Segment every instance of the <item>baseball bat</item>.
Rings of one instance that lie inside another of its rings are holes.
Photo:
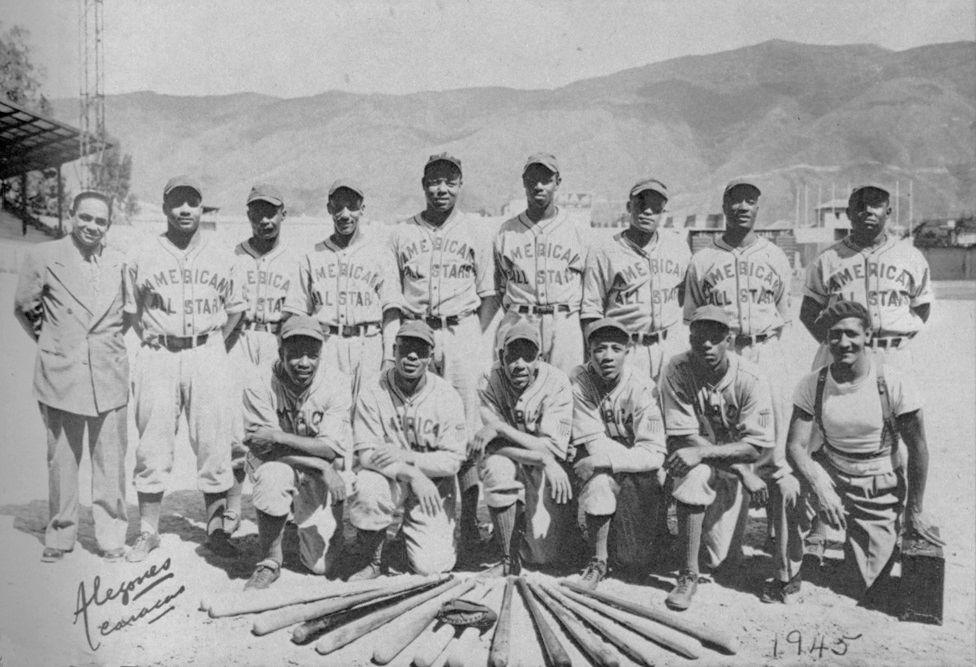
[[[560,584],[568,589],[599,601],[616,608],[656,622],[695,638],[712,648],[726,654],[736,654],[738,650],[738,641],[727,633],[720,630],[705,627],[672,614],[622,599],[600,591],[591,591],[574,582],[564,580],[560,580]]]
[[[339,649],[387,623],[391,620],[427,601],[453,590],[466,582],[448,579],[432,589],[410,597],[390,607],[385,607],[373,613],[336,628],[325,635],[316,644],[315,649],[320,654],[325,655]]]
[[[700,654],[699,650],[700,644],[691,642],[683,635],[674,630],[648,620],[639,618],[572,591],[566,590],[565,594],[573,600],[593,611],[602,614],[655,643],[690,659],[697,659]]]
[[[391,622],[385,631],[382,644],[373,651],[373,659],[376,664],[384,665],[389,663],[421,634],[436,617],[442,602],[441,598],[434,598],[416,607],[403,617]],[[469,579],[452,594],[460,597],[469,592],[477,583],[473,580]]]
[[[412,662],[415,667],[430,667],[456,636],[460,638],[468,629],[477,630],[477,628],[466,628],[461,633],[457,632],[455,627],[448,624],[443,625],[435,630],[436,623],[430,628],[432,632],[427,636],[427,641],[419,646]],[[489,596],[497,588],[493,583],[472,591],[463,597],[469,600],[476,601]]]
[[[376,589],[384,585],[373,580],[346,584],[339,582],[329,582],[327,586],[311,586],[306,582],[299,588],[292,590],[265,590],[261,591],[251,590],[244,592],[238,591],[231,594],[217,595],[201,600],[201,608],[212,618],[250,614],[328,598],[339,597]]]
[[[362,604],[370,601],[408,591],[417,588],[423,588],[440,582],[436,579],[421,579],[411,578],[407,580],[385,585],[381,588],[369,590],[355,595],[339,598],[329,599],[267,611],[255,618],[251,632],[259,637],[293,624],[317,618]]]
[[[524,579],[520,576],[517,580],[518,587],[526,607],[541,638],[543,651],[546,662],[549,667],[570,667],[572,663],[564,647],[543,616],[538,604],[529,590]]]
[[[511,638],[512,612],[512,600],[514,589],[513,579],[507,578],[505,585],[502,602],[489,653],[489,667],[508,667]]]
[[[620,633],[614,625],[601,617],[591,609],[587,608],[579,602],[563,595],[556,587],[543,583],[539,583],[543,590],[561,603],[608,641],[619,649],[622,653],[635,662],[651,667],[657,663],[654,655],[638,646],[634,646],[626,636]]]
[[[592,663],[601,667],[619,667],[619,662],[614,654],[596,634],[587,628],[562,605],[544,590],[536,582],[529,582],[528,586],[537,599],[553,614],[571,639],[573,639],[582,650],[584,654]]]

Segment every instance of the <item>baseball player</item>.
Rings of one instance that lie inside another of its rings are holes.
[[[280,328],[281,348],[278,361],[271,367],[258,367],[244,390],[245,443],[249,450],[246,465],[253,487],[252,500],[257,513],[259,538],[263,557],[244,588],[265,589],[278,579],[283,558],[282,540],[286,519],[292,514],[298,530],[300,560],[309,570],[317,574],[326,574],[339,551],[341,509],[346,493],[346,483],[332,462],[341,460],[351,441],[349,385],[344,375],[320,364],[325,337],[318,321],[305,314],[289,318]]]
[[[430,156],[424,168],[422,183],[426,199],[426,210],[393,227],[389,240],[400,278],[402,319],[424,321],[434,330],[435,346],[430,368],[449,382],[459,393],[463,401],[468,432],[473,435],[481,426],[479,401],[477,392],[479,377],[491,363],[480,343],[499,306],[494,284],[494,267],[491,241],[480,220],[459,210],[456,204],[463,182],[461,161],[447,153]],[[462,496],[460,536],[462,561],[471,564],[478,556],[476,508],[478,499],[477,472],[471,461],[466,461],[459,474]]]
[[[399,302],[396,279],[385,264],[382,247],[360,228],[360,221],[365,211],[365,191],[352,180],[340,179],[330,185],[327,208],[333,219],[334,231],[327,239],[316,244],[298,263],[298,277],[293,281],[284,305],[285,313],[310,314],[319,320],[327,334],[323,350],[327,367],[338,369],[351,378],[354,398],[363,380],[371,380],[379,373],[384,352],[384,340],[392,344],[398,324],[396,307]]]
[[[580,510],[584,513],[591,559],[581,576],[581,584],[594,589],[607,573],[609,535],[612,521],[619,541],[630,546],[629,552],[649,551],[648,547],[658,536],[640,530],[641,523],[654,516],[656,507],[666,502],[656,473],[663,465],[665,453],[664,427],[654,386],[650,380],[626,362],[631,347],[632,331],[617,319],[606,318],[592,321],[586,329],[589,362],[573,371],[572,384],[574,402],[572,443],[577,449],[574,471],[582,486],[579,495]],[[628,484],[636,486],[638,491],[630,499],[634,506],[621,508],[617,502],[621,487]],[[625,567],[638,564],[623,561]]]
[[[527,210],[504,222],[498,230],[494,243],[497,293],[501,296],[505,314],[498,326],[497,340],[503,340],[506,330],[519,320],[526,320],[539,330],[542,359],[568,374],[583,360],[583,338],[579,320],[582,295],[582,280],[586,259],[586,246],[573,220],[555,204],[556,192],[561,181],[558,162],[552,154],[540,153],[529,157],[524,166],[522,178],[527,200]]]
[[[484,376],[479,389],[484,425],[472,440],[475,452],[481,460],[479,467],[488,506],[503,555],[503,574],[518,574],[522,559],[538,564],[550,564],[566,560],[580,551],[575,544],[561,537],[560,524],[572,523],[573,517],[561,517],[571,511],[572,486],[562,464],[571,459],[569,443],[573,413],[572,391],[567,376],[560,370],[541,360],[541,343],[538,327],[524,320],[508,327],[503,339],[498,364]]]
[[[909,373],[913,369],[909,342],[922,329],[930,314],[931,305],[934,299],[928,264],[920,251],[911,244],[890,236],[884,229],[891,210],[889,193],[878,185],[857,187],[850,195],[847,214],[851,222],[851,231],[849,235],[820,254],[808,268],[800,318],[806,328],[821,345],[814,361],[814,369],[830,362],[824,331],[816,327],[817,319],[823,310],[839,300],[857,301],[868,308],[872,323],[871,350],[888,364]]]
[[[264,184],[254,185],[247,198],[247,215],[253,235],[233,248],[237,260],[236,271],[242,282],[247,300],[245,312],[228,340],[231,365],[242,391],[247,377],[258,367],[269,367],[278,359],[278,334],[283,312],[283,305],[292,280],[296,258],[280,241],[281,226],[287,214],[282,196],[275,186]],[[242,414],[237,414],[235,419],[232,449],[235,482],[227,494],[227,508],[225,512],[225,528],[232,535],[240,524],[242,484],[245,476]]]
[[[681,320],[686,274],[691,255],[687,243],[677,235],[660,229],[659,225],[669,197],[668,188],[655,178],[638,181],[630,190],[627,210],[631,219],[629,228],[592,248],[587,255],[582,291],[581,318],[584,327],[602,317],[614,318],[627,328],[634,344],[628,354],[628,362],[656,384],[671,352],[667,342],[670,329]]]
[[[676,610],[687,610],[697,589],[701,546],[708,567],[717,568],[729,557],[741,553],[741,541],[748,515],[748,505],[740,481],[763,451],[774,447],[772,406],[769,385],[754,364],[730,351],[734,334],[728,312],[721,306],[707,305],[694,310],[690,318],[690,350],[671,358],[662,380],[661,392],[669,455],[666,460],[667,472],[674,477],[673,496],[677,503],[678,535],[685,561],[675,586],[666,599],[667,606]]]
[[[140,536],[125,558],[139,563],[159,546],[158,523],[166,479],[172,467],[177,422],[181,411],[186,413],[189,439],[197,460],[197,486],[203,493],[206,506],[208,546],[217,555],[237,555],[224,525],[227,491],[232,485],[230,437],[234,415],[239,408],[232,389],[234,384],[225,342],[246,308],[241,279],[236,274],[234,255],[198,232],[203,207],[202,189],[194,179],[180,175],[168,181],[163,192],[163,211],[167,218],[167,231],[133,253],[125,272],[126,312],[134,316],[141,341],[133,381],[133,397],[136,407],[136,423],[139,433],[134,480],[139,499]]]
[[[753,183],[742,179],[729,182],[722,193],[726,227],[722,237],[693,255],[687,274],[684,310],[686,323],[702,305],[714,305],[723,309],[729,316],[733,334],[732,350],[756,365],[769,384],[773,403],[775,446],[757,462],[754,471],[743,471],[743,479],[754,505],[767,504],[767,529],[772,540],[773,509],[771,496],[779,491],[772,488],[788,471],[785,454],[785,445],[789,419],[789,400],[788,367],[781,342],[784,329],[791,319],[791,285],[792,271],[785,253],[773,243],[757,235],[754,230],[761,192]]]
[[[908,532],[944,546],[924,508],[928,454],[918,393],[908,376],[869,352],[874,325],[868,307],[855,301],[839,300],[827,307],[814,324],[825,336],[833,362],[804,377],[796,388],[788,447],[790,459],[800,481],[786,504],[786,529],[777,535],[784,558],[777,565],[776,578],[764,587],[763,601],[785,601],[799,589],[802,557],[802,529],[812,505],[825,522],[836,529],[846,530],[845,561],[855,564],[860,574],[860,590],[869,600],[880,588],[892,564],[906,492],[906,469],[908,506],[904,509]],[[824,457],[814,460],[806,446],[815,430],[821,431]],[[899,435],[906,446],[899,453]]]
[[[355,493],[350,499],[349,520],[358,531],[356,551],[370,561],[348,580],[373,579],[381,574],[382,552],[388,527],[392,524],[398,511],[403,513],[403,528],[408,562],[413,571],[422,574],[445,572],[453,568],[456,560],[454,525],[457,490],[456,474],[465,455],[467,436],[461,397],[447,381],[428,371],[435,344],[434,332],[425,322],[409,320],[400,326],[395,341],[393,367],[382,372],[377,379],[364,385],[357,399],[354,420],[354,437],[357,468]]]
[[[69,237],[31,248],[22,267],[14,299],[14,314],[38,346],[33,385],[46,428],[49,489],[49,519],[45,531],[42,562],[57,562],[74,547],[78,528],[78,473],[87,428],[92,464],[91,494],[96,541],[106,561],[119,561],[124,555],[127,522],[124,463],[127,441],[128,361],[123,333],[128,328],[123,316],[122,274],[124,255],[105,241],[111,222],[111,197],[88,189],[75,196],[71,208],[72,232]]]

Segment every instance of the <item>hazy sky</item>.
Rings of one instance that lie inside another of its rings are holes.
[[[105,85],[107,94],[146,90],[172,94],[197,95],[252,91],[286,97],[310,95],[332,89],[395,93],[495,85],[525,88],[552,88],[577,80],[683,55],[713,53],[775,38],[817,44],[871,43],[898,50],[929,43],[976,39],[974,0],[592,0],[396,0],[104,0]],[[79,89],[79,0],[2,0],[4,27],[19,23],[31,31],[37,61],[46,69],[45,92],[51,97],[76,96]]]

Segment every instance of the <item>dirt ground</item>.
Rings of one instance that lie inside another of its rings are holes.
[[[96,554],[84,470],[82,488],[83,515],[80,544],[62,563],[52,565],[39,562],[47,510],[43,426],[30,389],[34,347],[10,315],[15,275],[0,272],[0,425],[0,545],[0,665],[169,665],[368,664],[374,648],[384,640],[381,630],[323,659],[309,646],[292,645],[286,630],[259,639],[250,633],[251,618],[211,619],[197,609],[201,597],[241,589],[258,557],[253,510],[246,501],[247,517],[236,539],[246,555],[238,564],[212,558],[203,548],[202,497],[193,487],[191,451],[182,436],[172,481],[163,507],[162,546],[146,564],[104,564]],[[924,390],[926,423],[931,459],[926,509],[938,519],[949,545],[946,549],[945,624],[941,627],[902,622],[882,612],[859,607],[855,601],[834,590],[840,586],[828,571],[814,574],[793,605],[763,605],[756,594],[771,566],[770,555],[762,550],[763,524],[762,514],[752,514],[746,558],[739,572],[728,581],[703,583],[687,617],[733,634],[741,644],[739,654],[727,657],[703,648],[697,664],[774,665],[822,663],[855,665],[910,664],[972,664],[976,658],[974,547],[976,404],[976,290],[973,284],[942,284],[929,328],[914,344],[918,382]],[[661,609],[674,575],[666,571],[635,584],[609,578],[600,589]],[[526,611],[515,598],[513,664],[543,665],[543,658]],[[815,347],[805,332],[795,329],[787,337],[796,363],[791,370],[795,380],[808,368]],[[278,586],[291,589],[329,584],[304,574],[293,557],[287,564]],[[123,604],[125,584],[141,576],[161,582],[142,598]],[[466,653],[468,664],[485,664],[490,633]],[[658,664],[684,664],[687,659],[655,647]],[[130,489],[130,544],[138,527],[134,493]],[[91,644],[87,641],[83,599],[91,599],[97,582],[99,593],[87,610]],[[407,664],[415,651],[411,645],[392,664]],[[130,427],[129,472],[136,438]],[[571,645],[575,665],[587,663]],[[631,634],[633,645],[654,647]]]

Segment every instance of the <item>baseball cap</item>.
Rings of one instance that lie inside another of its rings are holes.
[[[705,305],[697,308],[692,315],[689,321],[691,323],[702,321],[707,321],[716,322],[730,329],[731,324],[728,313],[723,308],[713,305]]]
[[[455,166],[459,172],[462,172],[462,165],[460,159],[446,152],[429,156],[427,161],[425,164],[424,169],[425,173],[429,167],[434,164],[440,162],[446,162]]]
[[[320,322],[310,316],[297,314],[291,316],[281,325],[280,334],[280,338],[283,340],[296,336],[306,336],[323,342],[325,338]]]
[[[434,337],[433,330],[424,321],[418,320],[410,320],[402,323],[396,335],[397,338],[412,338],[423,341],[432,347],[434,344]]]
[[[503,339],[503,348],[507,348],[512,343],[517,340],[526,340],[534,344],[537,349],[541,349],[541,342],[540,335],[537,328],[526,321],[522,320],[513,325],[506,333]]]
[[[171,178],[164,187],[163,194],[164,199],[172,190],[182,187],[192,189],[202,198],[202,188],[197,180],[187,175],[182,175]]]
[[[334,181],[330,186],[328,193],[330,199],[337,190],[345,188],[353,192],[361,198],[365,200],[365,195],[363,190],[359,185],[348,179],[341,178]]]
[[[853,189],[849,198],[849,202],[853,202],[858,196],[864,196],[870,194],[874,195],[874,199],[890,199],[890,192],[885,188],[880,185],[873,183],[859,186]]]
[[[665,198],[666,200],[669,199],[669,193],[666,185],[656,179],[648,178],[638,182],[630,189],[629,197],[634,197],[642,192],[650,190],[659,194]]]
[[[618,320],[611,318],[603,318],[590,323],[585,330],[585,337],[587,341],[597,332],[601,330],[608,329],[616,330],[629,338],[629,332]]]
[[[245,203],[250,204],[255,201],[265,201],[276,206],[283,206],[284,202],[283,198],[278,189],[271,185],[267,184],[258,184],[253,186]]]
[[[749,187],[755,190],[757,195],[761,195],[761,189],[748,179],[742,179],[740,178],[731,180],[725,187],[723,193],[723,197],[736,187]]]
[[[554,173],[559,173],[560,171],[558,161],[555,156],[549,153],[540,152],[530,155],[525,162],[523,169],[523,175],[531,165],[536,164],[542,165]]]
[[[872,326],[869,312],[865,306],[858,302],[846,300],[841,300],[834,303],[822,311],[816,320],[816,325],[824,330],[829,328],[841,320],[849,318],[857,318],[861,320],[867,330],[870,330]]]

